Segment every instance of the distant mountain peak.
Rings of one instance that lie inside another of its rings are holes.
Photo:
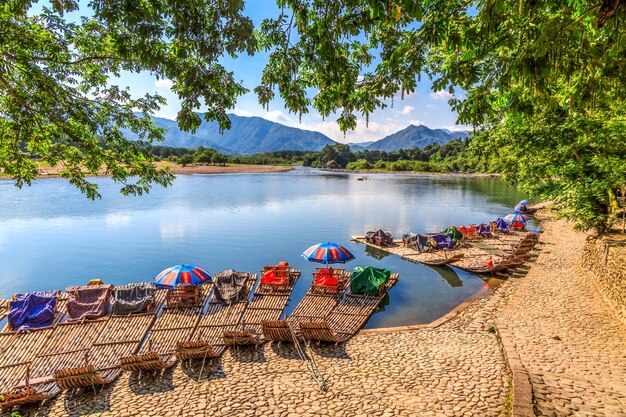
[[[456,138],[463,138],[469,136],[466,132],[449,132],[443,129],[432,129],[425,125],[417,125],[411,124],[405,128],[371,144],[365,149],[372,150],[387,151],[389,152],[401,149],[408,149],[417,147],[422,148],[434,143],[442,145]]]

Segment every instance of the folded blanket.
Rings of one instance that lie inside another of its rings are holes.
[[[232,269],[216,273],[215,278],[215,292],[218,299],[226,304],[233,304],[247,296],[246,289],[246,281],[252,275],[245,272],[237,272]]]
[[[126,315],[132,313],[137,313],[145,311],[149,307],[154,304],[154,297],[156,290],[155,284],[140,283],[136,284],[130,284],[118,287],[115,288],[114,299],[112,305],[114,315]]]
[[[51,325],[54,319],[54,315],[58,294],[57,292],[47,293],[38,293],[16,294],[15,300],[10,302],[10,309],[8,318],[8,322],[11,329],[15,331],[46,327]]]
[[[76,321],[84,319],[95,319],[107,315],[109,311],[110,298],[113,290],[113,285],[91,285],[93,286],[71,287],[67,288],[68,299],[67,304],[68,321]]]

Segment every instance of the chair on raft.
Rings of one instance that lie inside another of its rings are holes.
[[[200,299],[200,287],[192,285],[180,285],[171,290],[166,293],[166,303],[168,307],[192,307],[198,304]]]
[[[274,280],[271,273],[265,272],[258,287],[252,296],[244,312],[240,322],[236,329],[223,332],[223,341],[226,346],[248,346],[252,345],[256,348],[266,341],[263,336],[262,329],[262,321],[268,321],[279,320],[289,300],[294,287],[302,272],[298,270],[288,269],[284,277]],[[283,267],[288,267],[288,263],[284,262]]]
[[[359,331],[366,323],[381,301],[398,279],[398,274],[390,274],[391,271],[368,267],[361,271],[354,272],[351,278],[351,286],[350,291],[322,321],[301,321],[300,328],[302,338],[309,341],[341,343],[347,341]],[[382,279],[376,284],[367,277],[375,274]]]
[[[85,350],[84,355],[85,365],[83,366],[57,370],[54,373],[54,380],[57,386],[62,390],[86,388],[105,385],[111,383],[118,375],[116,372],[107,377],[99,371],[96,368],[93,364],[89,364],[89,352]]]
[[[204,285],[196,286],[192,289],[187,288],[181,290],[177,288],[193,286],[181,286],[167,292],[166,303],[163,313],[155,320],[145,340],[137,353],[120,358],[119,366],[123,371],[134,372],[158,372],[173,367],[179,359],[176,354],[178,342],[186,341],[195,329],[200,318],[207,296],[213,287],[213,282]]]

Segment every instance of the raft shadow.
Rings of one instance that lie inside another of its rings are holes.
[[[196,381],[208,381],[226,378],[227,375],[223,368],[223,361],[221,355],[220,357],[211,359],[212,358],[207,358],[203,367],[203,361],[199,359],[191,360],[186,360],[181,362],[181,368],[188,377]]]
[[[298,354],[294,344],[290,342],[270,342],[269,344],[273,352],[279,357],[283,359],[296,360],[301,360]]]
[[[240,362],[253,363],[263,363],[267,362],[265,355],[265,344],[264,344],[257,347],[245,345],[246,346],[232,346],[230,350],[232,357],[236,360]]]
[[[79,417],[85,415],[85,409],[84,405],[87,405],[88,413],[101,413],[110,411],[110,398],[115,384],[110,384],[99,388],[83,388],[69,391],[62,394],[61,393],[66,417]]]
[[[173,378],[174,367],[172,367],[161,371],[153,372],[139,372],[135,371],[131,372],[128,378],[129,389],[136,395],[148,395],[162,392],[171,391],[174,389]]]
[[[311,351],[322,357],[329,358],[346,360],[350,360],[352,359],[347,352],[345,348],[345,343],[326,343],[323,342],[319,343],[306,343],[306,349]]]

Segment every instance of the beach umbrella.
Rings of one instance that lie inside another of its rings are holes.
[[[194,265],[184,264],[182,265],[176,265],[166,269],[156,276],[154,280],[157,287],[168,289],[173,289],[178,286],[185,285],[190,285],[194,286],[203,284],[211,281],[211,276],[203,269]]]
[[[524,199],[526,200],[522,200],[515,206],[514,211],[516,213],[520,213],[526,210],[526,205],[528,202],[528,200]],[[523,206],[524,210],[522,208]]]
[[[305,251],[301,256],[310,261],[326,264],[339,263],[345,263],[355,258],[345,247],[331,242],[324,243],[320,243],[312,246]]]
[[[513,213],[508,215],[504,218],[507,222],[512,223],[525,222],[531,219],[528,215],[521,213]]]

